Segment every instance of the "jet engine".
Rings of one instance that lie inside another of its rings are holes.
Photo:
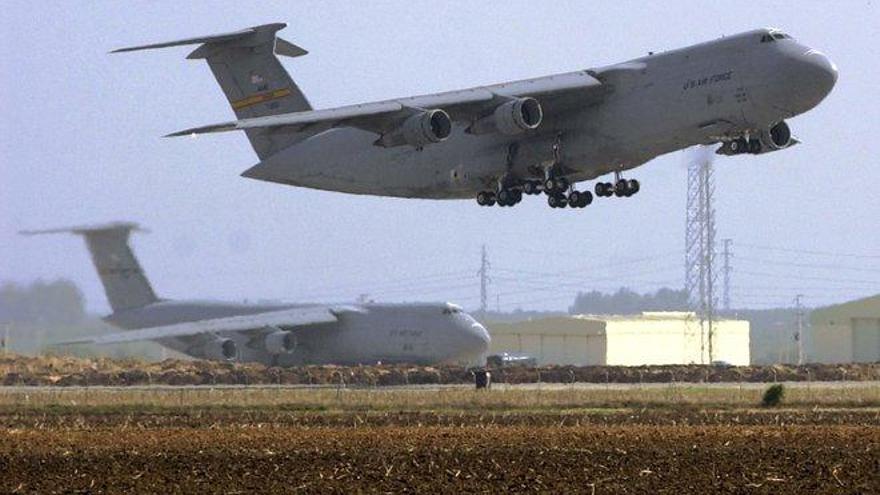
[[[781,121],[766,131],[761,134],[761,142],[764,148],[768,151],[773,151],[787,148],[788,147],[793,144],[792,134],[788,125],[785,121]]]
[[[213,339],[204,346],[202,350],[206,358],[216,360],[233,360],[237,355],[237,344],[231,339],[218,337]]]
[[[440,109],[432,109],[408,117],[398,129],[388,134],[382,136],[376,144],[387,147],[398,146],[404,144],[419,148],[429,144],[441,142],[450,136],[452,128],[452,120],[446,112]]]
[[[484,134],[496,131],[506,135],[515,135],[530,130],[536,129],[541,123],[543,119],[543,110],[540,104],[536,99],[529,97],[524,97],[509,101],[498,106],[492,114],[477,121],[467,130],[471,134]]]
[[[294,350],[297,345],[297,339],[293,332],[278,329],[265,337],[264,344],[265,350],[269,353],[274,355],[287,353]]]

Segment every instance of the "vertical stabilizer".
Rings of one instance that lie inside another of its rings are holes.
[[[141,230],[137,224],[125,222],[107,224],[42,230],[22,231],[21,234],[28,235],[63,233],[71,233],[84,236],[86,243],[110,304],[114,312],[145,306],[158,300],[128,242],[130,234],[133,230]]]
[[[257,26],[234,32],[119,49],[112,53],[195,44],[202,44],[189,55],[188,59],[205,59],[238,119],[243,119],[312,110],[311,106],[305,96],[281,64],[277,55],[296,57],[306,55],[307,51],[276,36],[277,31],[287,26],[281,23]],[[278,132],[268,129],[248,129],[246,133],[257,155],[263,159],[304,138],[304,134]]]

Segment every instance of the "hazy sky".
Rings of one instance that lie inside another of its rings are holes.
[[[585,210],[550,210],[543,197],[528,197],[515,208],[480,208],[472,201],[433,201],[365,197],[295,188],[241,178],[237,174],[258,161],[242,133],[164,140],[161,135],[187,127],[229,120],[233,115],[204,62],[185,60],[188,47],[108,56],[112,48],[227,31],[268,22],[289,23],[280,35],[310,51],[309,56],[282,61],[316,108],[473,86],[604,65],[753,28],[775,25],[830,56],[839,65],[840,79],[830,98],[813,111],[789,122],[804,145],[759,157],[720,158],[716,163],[718,235],[734,241],[733,305],[757,307],[787,305],[799,291],[811,306],[880,292],[880,164],[876,158],[880,109],[877,87],[880,12],[875,1],[825,2],[761,2],[761,8],[740,8],[727,1],[422,2],[417,1],[327,2],[4,2],[0,30],[0,282],[68,277],[84,288],[90,309],[104,311],[108,307],[83,243],[72,237],[21,238],[17,230],[122,219],[142,221],[153,233],[135,238],[135,249],[156,290],[166,298],[202,297],[223,299],[346,300],[365,292],[378,300],[452,300],[473,309],[479,302],[477,274],[481,244],[486,243],[492,265],[491,301],[502,308],[566,309],[579,289],[612,290],[624,284],[640,291],[682,286],[686,172],[684,153],[666,155],[629,174],[642,182],[642,192],[630,199],[598,200]]]

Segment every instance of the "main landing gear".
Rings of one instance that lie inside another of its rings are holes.
[[[564,177],[555,177],[551,175],[544,180],[543,189],[547,197],[548,205],[552,208],[564,208],[567,206],[571,208],[583,208],[592,203],[593,195],[588,191],[578,191],[573,188],[568,180]]]
[[[609,197],[613,196],[620,197],[631,197],[640,191],[640,182],[634,179],[627,180],[622,178],[618,171],[615,175],[615,182],[600,182],[595,185],[595,194],[599,197]]]
[[[496,192],[488,191],[482,191],[477,194],[477,203],[481,206],[493,206],[497,204],[499,206],[506,207],[513,206],[521,202],[523,191],[519,189],[509,188],[503,188]]]

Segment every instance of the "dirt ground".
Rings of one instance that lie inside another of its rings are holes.
[[[83,409],[14,409],[0,410],[0,492],[7,493],[388,493],[720,493],[879,493],[880,485],[880,410],[710,411],[695,409],[582,411],[578,413],[506,414],[405,412],[391,413],[351,412],[329,414],[293,412],[278,408],[248,410],[167,408],[152,411]]]
[[[154,385],[285,384],[379,386],[417,384],[458,384],[471,383],[473,379],[469,371],[462,367],[372,366],[311,366],[292,368],[269,367],[262,365],[204,361],[170,360],[154,363],[134,360],[88,359],[48,356],[32,357],[10,355],[0,357],[0,385],[45,385],[68,386],[101,385]],[[556,366],[536,368],[514,367],[493,370],[493,380],[498,383],[569,383],[574,382],[605,383],[733,382],[820,381],[880,381],[880,363],[838,365],[717,367],[696,365],[623,367],[619,366]]]

